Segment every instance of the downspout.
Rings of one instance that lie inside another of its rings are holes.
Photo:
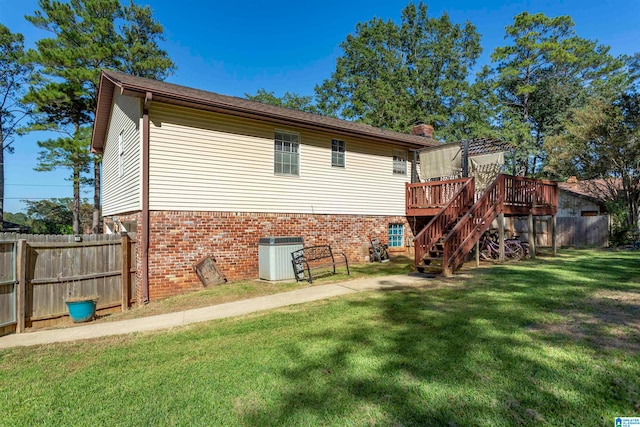
[[[147,92],[145,96],[143,111],[143,115],[142,162],[142,261],[142,303],[146,305],[149,301],[149,256],[150,236],[149,193],[149,157],[150,135],[149,109],[152,98],[151,92]]]

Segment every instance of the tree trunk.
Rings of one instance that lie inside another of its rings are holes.
[[[93,212],[92,233],[97,234],[101,233],[100,226],[100,196],[101,184],[100,163],[100,159],[96,154],[94,157],[94,199]]]
[[[80,177],[81,165],[74,165],[73,170],[73,189],[74,193],[73,206],[73,234],[77,235],[81,234],[80,229],[80,220],[79,222],[80,214]]]

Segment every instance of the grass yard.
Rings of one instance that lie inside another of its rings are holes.
[[[194,292],[190,292],[156,301],[152,301],[146,305],[134,308],[124,313],[115,313],[99,316],[98,321],[115,321],[161,314],[203,307],[246,299],[261,296],[290,291],[311,286],[307,281],[294,281],[272,282],[257,280],[242,280],[209,287],[209,288]],[[350,275],[346,275],[346,269],[342,266],[337,268],[337,274],[326,274],[329,270],[320,272],[319,276],[314,279],[313,286],[323,285],[368,277],[403,274],[413,271],[413,259],[402,256],[393,258],[390,263],[371,263],[350,265]],[[70,327],[75,325],[70,320],[54,327]]]
[[[560,256],[472,270],[455,280],[404,290],[362,293],[255,315],[200,324],[171,331],[101,339],[92,341],[0,351],[0,425],[248,425],[252,426],[315,425],[420,425],[475,426],[547,425],[612,426],[616,416],[640,415],[640,252],[562,251]]]

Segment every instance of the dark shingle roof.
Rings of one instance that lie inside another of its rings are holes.
[[[271,105],[253,101],[145,78],[137,77],[114,71],[102,71],[92,142],[92,150],[99,152],[103,150],[110,113],[113,94],[116,87],[123,93],[144,98],[150,93],[152,100],[162,102],[230,114],[242,117],[267,120],[282,124],[293,125],[304,128],[321,130],[378,141],[405,145],[412,149],[441,144],[438,140],[383,129],[364,124]]]

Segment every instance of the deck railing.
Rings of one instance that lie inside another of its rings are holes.
[[[474,198],[474,179],[467,179],[460,188],[438,213],[416,236],[414,240],[415,244],[415,255],[416,265],[440,238],[444,237],[444,234],[459,217],[473,204]]]
[[[440,208],[444,207],[458,192],[470,178],[460,178],[458,179],[443,181],[435,181],[406,184],[406,206],[407,214],[410,214],[410,210]]]
[[[522,207],[531,208],[542,207],[557,208],[557,183],[550,181],[507,175],[502,175],[504,178],[504,203],[506,207]]]

